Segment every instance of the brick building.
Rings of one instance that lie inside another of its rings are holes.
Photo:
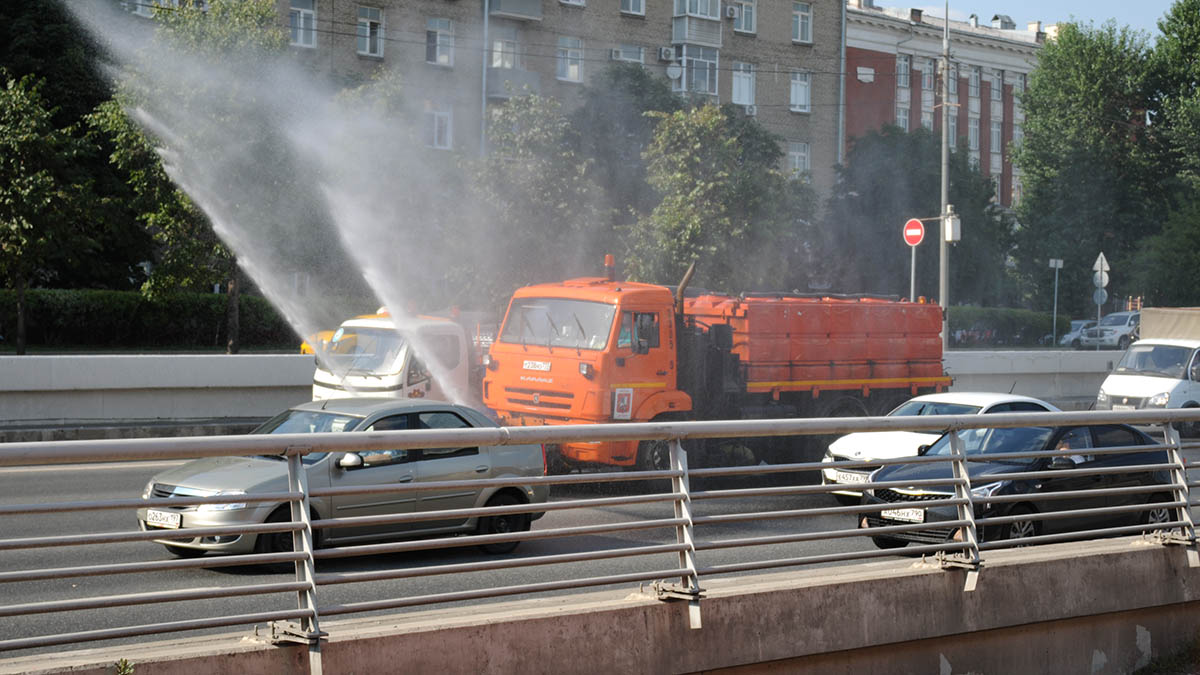
[[[909,131],[924,127],[940,135],[942,121],[940,71],[944,20],[925,16],[920,9],[875,8],[869,0],[848,0],[846,32],[846,141],[849,147],[855,138],[890,123]],[[951,74],[950,96],[953,107],[949,121],[951,149],[959,149],[965,144],[972,160],[996,182],[998,203],[1009,207],[1021,198],[1020,177],[1011,163],[1010,144],[1020,142],[1024,116],[1013,94],[1022,90],[1046,36],[1039,23],[1031,23],[1026,30],[1018,30],[1009,17],[997,14],[989,25],[981,25],[975,16],[966,22],[950,21]]]
[[[526,89],[561,99],[568,110],[579,102],[578,92],[612,61],[633,61],[670,80],[675,91],[710,96],[715,103],[733,102],[784,139],[787,168],[809,172],[815,188],[824,195],[831,188],[839,151],[843,3],[828,0],[485,0],[277,0],[297,50],[308,50],[313,66],[345,81],[363,80],[381,68],[399,70],[406,92],[424,100],[426,144],[467,154],[479,152],[486,109]]]

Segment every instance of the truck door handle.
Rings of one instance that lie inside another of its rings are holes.
[[[489,467],[485,465],[482,465],[475,467],[475,472],[478,473],[484,473],[488,471]]]
[[[658,370],[660,371],[656,371],[656,375],[661,376],[665,376],[669,373],[665,370]]]

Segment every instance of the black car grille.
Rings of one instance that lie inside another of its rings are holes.
[[[547,409],[566,410],[571,409],[571,402],[574,398],[574,394],[570,392],[565,392],[520,388],[505,387],[505,392],[507,396],[508,402],[525,406]]]
[[[950,528],[932,528],[892,533],[883,536],[890,538],[919,543],[936,544],[943,543],[951,540],[954,530]],[[908,523],[885,519],[878,516],[867,516],[866,520],[869,528],[894,526]]]
[[[928,493],[920,494],[908,494],[885,488],[886,489],[877,489],[873,492],[877,498],[885,502],[891,503],[904,502],[921,502],[941,500],[953,497],[953,495],[948,493],[938,494],[932,494]]]
[[[169,498],[175,496],[174,489],[175,491],[175,486],[163,484],[155,483],[152,489],[150,497],[155,498]]]

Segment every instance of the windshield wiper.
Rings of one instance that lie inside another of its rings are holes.
[[[521,331],[519,338],[523,347],[527,347],[525,340],[525,330],[527,327],[531,335],[535,332],[526,315],[523,311],[521,315],[522,323]]]
[[[580,339],[575,344],[578,351],[581,342],[588,340],[589,336],[582,323],[575,312],[572,312],[572,317],[579,329],[580,333]]]
[[[552,353],[552,348],[551,343],[554,336],[560,335],[560,332],[557,326],[553,321],[548,312],[545,316],[548,323],[552,330],[552,333],[547,336],[547,341],[546,346]]]

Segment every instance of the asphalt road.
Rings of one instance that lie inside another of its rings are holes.
[[[676,553],[523,568],[327,586],[318,589],[321,606],[465,590],[676,568]],[[0,636],[15,638],[242,613],[294,609],[296,601],[291,593],[0,618]],[[243,585],[291,580],[291,573],[273,573],[258,566],[83,577],[52,581],[3,584],[3,605],[145,592]],[[166,462],[83,466],[0,468],[0,504],[136,498],[151,476],[166,467]],[[0,555],[0,571],[172,559],[161,546],[148,542],[7,551]],[[0,539],[53,535],[132,531],[138,529],[132,509],[5,517]],[[380,555],[317,562],[319,573],[377,570],[494,560],[472,546],[436,551]],[[608,535],[562,538],[525,542],[510,556],[527,557],[675,542],[673,527]],[[764,520],[697,527],[698,542],[855,527],[852,515],[833,515],[794,519]],[[708,565],[875,549],[868,539],[854,538],[700,552],[702,565]],[[644,505],[610,506],[549,513],[533,524],[534,530],[673,517],[673,506],[668,502]],[[785,509],[837,506],[831,496],[818,495],[695,501],[695,515],[722,513],[755,513]],[[633,491],[664,491],[666,480],[618,487],[613,485],[558,487],[551,499],[602,497]],[[62,647],[0,653],[0,658],[57,651]],[[88,643],[80,646],[133,643],[145,638]],[[747,487],[749,479],[737,479],[715,487]]]

